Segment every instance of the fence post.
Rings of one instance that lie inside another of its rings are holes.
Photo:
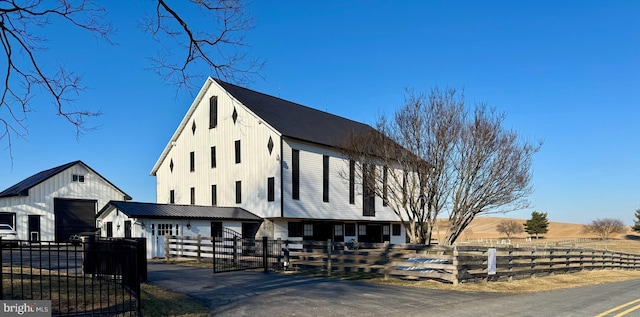
[[[169,249],[170,251],[169,244],[169,237],[170,236],[166,235],[163,237],[165,241],[164,247],[165,251],[165,261],[169,261],[170,254]]]
[[[274,250],[277,255],[276,258],[276,272],[278,269],[279,271],[281,267],[280,263],[281,265],[282,247],[282,242],[281,238],[277,238],[276,243],[275,241],[276,245],[273,247],[275,248]]]
[[[199,234],[197,237],[197,262],[200,263],[201,261],[201,248],[202,236]]]
[[[233,242],[233,263],[236,265],[238,265],[238,259],[239,261],[238,254],[238,248],[239,242],[240,240],[238,236],[234,235]]]
[[[453,285],[458,285],[460,280],[459,271],[458,251],[457,246],[454,245],[453,250],[453,258],[452,263],[454,267],[453,272],[454,277],[453,280]]]
[[[531,250],[531,259],[530,274],[530,278],[534,277],[535,276],[536,258],[536,254],[535,253],[536,249],[535,248]]]
[[[327,239],[327,275],[330,277],[332,274],[332,239]]]
[[[263,263],[264,273],[267,273],[268,271],[268,237],[264,236],[262,239],[263,245]]]
[[[508,276],[508,281],[512,281],[513,279],[513,247],[511,246],[509,246],[508,253]]]

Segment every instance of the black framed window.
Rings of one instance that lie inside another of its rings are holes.
[[[223,226],[222,222],[211,222],[211,236],[215,238],[222,238],[223,228]]]
[[[363,216],[375,217],[375,197],[374,190],[372,187],[375,180],[375,166],[371,165],[363,164],[362,167],[363,191]]]
[[[349,203],[351,204],[355,204],[355,161],[350,159],[349,164]]]
[[[275,178],[273,177],[269,177],[267,180],[267,198],[269,202],[271,202],[275,200]]]
[[[211,185],[211,200],[212,206],[217,206],[217,185]]]
[[[344,232],[345,236],[355,236],[356,234],[356,224],[354,223],[345,223],[344,226]]]
[[[217,115],[218,109],[217,96],[212,96],[211,98],[210,96],[209,109],[209,128],[211,129],[216,127],[217,125]]]
[[[191,205],[195,205],[195,189],[196,188],[192,187],[190,189],[190,203]]]
[[[303,228],[302,223],[298,222],[289,222],[288,225],[288,236],[291,237],[302,237],[303,233]]]
[[[236,140],[235,143],[235,163],[241,163],[241,142],[240,140]]]
[[[194,172],[195,170],[195,152],[191,151],[193,152],[190,152],[190,172]]]
[[[383,185],[382,183],[383,189],[382,187],[383,195],[383,206],[388,206],[388,168],[389,167],[385,166],[383,168]]]
[[[325,155],[323,155],[323,192],[322,190],[323,196],[323,202],[329,202],[329,156]]]
[[[299,199],[299,179],[300,175],[299,158],[300,153],[299,150],[292,150],[292,199],[297,200]]]
[[[392,235],[395,236],[400,236],[401,234],[401,225],[399,224],[392,224]]]
[[[175,203],[175,190],[170,190],[169,195],[170,195],[169,200],[170,205]]]
[[[216,168],[217,163],[216,160],[216,147],[214,146],[213,145],[210,149],[210,156],[211,164],[211,168]]]
[[[236,203],[238,204],[242,203],[242,188],[241,181],[237,181],[235,182],[236,198]]]

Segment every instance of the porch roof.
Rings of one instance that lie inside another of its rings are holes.
[[[178,219],[226,219],[252,221],[256,221],[260,222],[264,219],[242,208],[236,207],[203,206],[191,205],[163,204],[119,201],[110,201],[95,217],[99,218],[104,214],[111,210],[116,209],[128,216],[134,218],[155,218]]]

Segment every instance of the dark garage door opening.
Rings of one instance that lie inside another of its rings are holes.
[[[95,225],[96,206],[97,200],[67,199],[55,198],[54,201],[55,225],[55,236],[56,242],[66,242],[71,235],[76,233],[96,230]]]

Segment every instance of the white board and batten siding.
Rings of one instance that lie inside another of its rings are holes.
[[[261,217],[274,217],[280,215],[280,136],[277,132],[231,96],[212,80],[209,80],[195,100],[169,144],[164,155],[154,168],[157,184],[157,203],[170,203],[170,191],[174,190],[175,204],[191,204],[191,188],[195,188],[195,205],[212,205],[212,185],[217,185],[217,205],[241,207],[252,212]],[[209,104],[211,96],[217,96],[218,112],[217,127],[209,128]],[[271,176],[275,181],[275,202],[267,202],[267,180]],[[236,203],[235,183],[241,181],[241,203]],[[240,140],[240,164],[235,161],[235,142]],[[211,165],[211,149],[214,145],[216,149],[216,168]],[[195,171],[190,170],[190,152],[195,154]],[[267,149],[270,137],[273,144],[271,152]],[[234,109],[237,117],[234,121]],[[170,166],[173,161],[173,172]]]
[[[349,169],[349,160],[344,158],[341,154],[330,149],[311,144],[290,140],[286,140],[283,144],[284,169],[283,181],[286,185],[284,189],[284,218],[308,218],[332,220],[375,221],[395,222],[399,220],[398,216],[389,208],[383,205],[382,198],[375,197],[375,217],[363,216],[362,185],[356,178],[355,189],[355,200],[353,205],[349,203],[349,184],[347,176]],[[292,199],[292,171],[290,167],[292,160],[292,153],[294,149],[299,151],[299,167],[300,171],[299,188],[300,199],[296,200]],[[329,202],[323,202],[323,155],[329,156]]]
[[[55,241],[55,225],[54,198],[94,200],[97,202],[95,209],[96,213],[111,200],[125,200],[125,194],[103,179],[103,178],[81,164],[76,164],[68,168],[29,189],[29,196],[16,196],[0,198],[0,212],[7,213],[16,213],[16,229],[20,240],[29,240],[28,225],[28,215],[40,215],[40,241]],[[73,175],[84,175],[84,182],[73,181]]]

